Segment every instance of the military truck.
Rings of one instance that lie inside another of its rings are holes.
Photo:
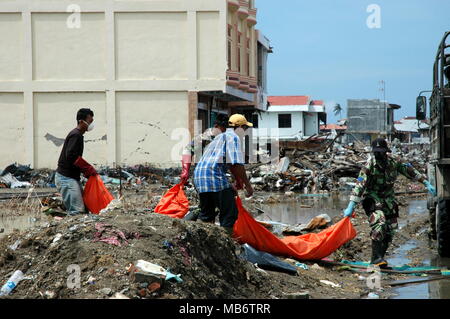
[[[437,243],[438,252],[441,257],[450,257],[450,30],[445,34],[439,46],[433,69],[433,88],[430,100],[430,136],[431,158],[427,167],[430,183],[434,185],[437,191],[437,196],[428,198],[428,208],[430,212],[431,236]],[[427,113],[427,101],[425,96],[419,96],[417,99],[416,111],[418,120],[425,120]]]

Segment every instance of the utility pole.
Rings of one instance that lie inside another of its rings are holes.
[[[387,111],[386,92],[386,84],[384,80],[382,80],[379,82],[380,86],[380,91],[381,91],[383,95],[384,111],[384,124],[383,122],[384,129],[386,133],[386,137],[390,136],[389,134],[388,136],[387,121]]]

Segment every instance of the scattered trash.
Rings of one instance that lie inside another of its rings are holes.
[[[53,240],[52,243],[56,243],[57,242],[61,239],[63,235],[60,233],[56,234],[56,235]]]
[[[9,173],[3,176],[0,176],[0,183],[4,184],[6,187],[14,189],[17,188],[25,188],[33,186],[28,182],[21,182],[14,177],[11,173]]]
[[[105,214],[112,211],[116,209],[118,209],[122,207],[122,203],[121,198],[117,199],[114,199],[109,203],[107,207],[101,210],[100,211],[99,213],[100,215]]]
[[[331,217],[326,214],[322,214],[313,218],[302,230],[308,230],[310,231],[315,229],[318,228],[326,227],[331,221]]]
[[[306,270],[310,269],[309,268],[306,264],[298,262],[296,262],[295,265],[300,268]]]
[[[243,244],[244,252],[241,256],[245,259],[254,264],[256,264],[261,268],[268,270],[272,270],[284,272],[291,274],[297,274],[297,268],[287,263],[280,260],[274,256],[268,253],[259,251],[247,244]]]
[[[341,285],[333,283],[333,282],[325,280],[320,280],[320,282],[326,285],[331,286],[334,288],[341,288]]]
[[[8,246],[11,250],[15,251],[20,245],[22,241],[21,240],[17,240],[13,245]]]
[[[167,240],[164,240],[163,243],[163,247],[170,250],[173,250],[174,246],[172,243]]]
[[[167,274],[166,270],[160,266],[143,260],[138,260],[135,264],[131,266],[130,271],[132,278],[135,282],[142,282],[151,283],[156,282],[161,283],[166,279]]]
[[[22,271],[20,270],[18,270],[13,273],[13,274],[8,280],[2,287],[0,291],[0,296],[3,296],[11,294],[11,293],[19,283],[24,277],[24,275]]]
[[[139,239],[140,235],[137,233],[131,233],[126,236],[125,233],[119,230],[115,229],[110,225],[105,224],[101,223],[96,223],[94,228],[98,231],[94,235],[93,243],[98,241],[121,247],[121,242],[122,240],[125,244],[129,244],[128,243],[127,239]]]
[[[368,294],[368,299],[380,299],[379,295],[371,292],[371,293]]]
[[[86,283],[89,284],[95,284],[96,280],[96,278],[92,276],[89,276],[89,277]]]

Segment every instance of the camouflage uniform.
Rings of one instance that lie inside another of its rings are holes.
[[[410,164],[399,159],[388,156],[386,168],[381,167],[375,158],[371,157],[361,171],[351,197],[350,200],[357,203],[361,202],[365,211],[368,216],[371,229],[371,239],[375,241],[383,241],[387,243],[391,242],[396,230],[398,227],[397,221],[398,215],[398,205],[395,199],[395,194],[394,185],[399,173],[409,178],[422,183],[426,180],[426,177],[418,171]]]

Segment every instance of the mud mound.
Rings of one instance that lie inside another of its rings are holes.
[[[230,239],[222,229],[214,225],[176,220],[155,214],[126,214],[118,210],[106,216],[84,216],[67,218],[61,221],[51,221],[46,225],[26,233],[14,233],[0,241],[0,278],[2,285],[15,270],[19,269],[25,272],[26,279],[20,282],[12,295],[5,298],[107,298],[118,291],[130,298],[270,298],[270,293],[266,278],[255,267],[238,256],[240,246]],[[128,273],[129,265],[141,259],[159,265],[175,274],[181,274],[182,282],[164,281],[160,289],[155,291],[147,289],[149,283],[134,282]],[[81,288],[70,289],[67,284],[72,274],[69,265],[78,265],[81,272]],[[99,226],[103,226],[117,235],[115,243],[121,246],[94,240],[99,238]],[[9,248],[19,240],[20,244],[16,250]]]

